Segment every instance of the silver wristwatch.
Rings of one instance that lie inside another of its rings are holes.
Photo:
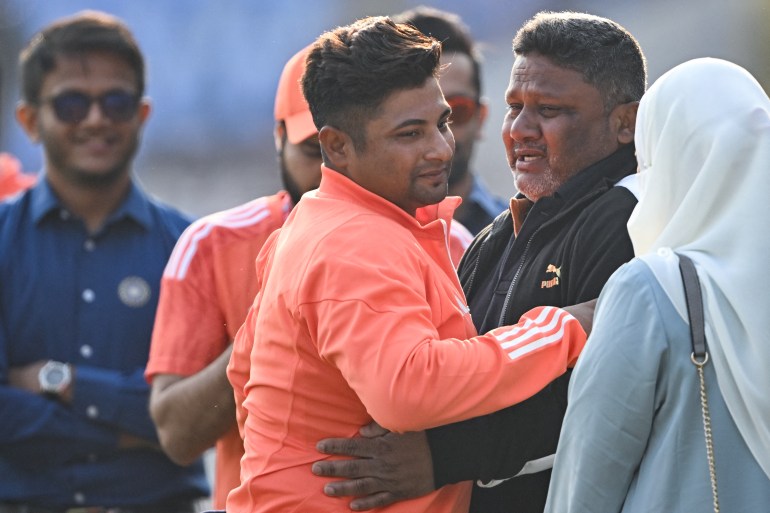
[[[71,382],[72,375],[69,365],[61,362],[50,360],[40,369],[38,376],[40,388],[45,393],[59,395],[64,391]]]

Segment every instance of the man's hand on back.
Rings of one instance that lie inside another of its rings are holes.
[[[399,435],[383,429],[374,422],[360,429],[361,438],[336,438],[320,440],[316,448],[324,454],[348,456],[354,459],[317,461],[312,468],[314,475],[346,478],[346,480],[329,482],[324,488],[324,493],[333,497],[356,496],[350,505],[352,510],[361,511],[384,506],[403,500],[422,496],[434,490],[433,470],[430,449],[424,432],[412,432]]]

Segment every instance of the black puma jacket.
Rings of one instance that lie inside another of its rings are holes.
[[[551,197],[542,198],[533,204],[515,236],[510,210],[503,213],[478,234],[464,256],[458,271],[478,333],[484,333],[497,327],[516,323],[522,314],[536,306],[567,306],[596,298],[611,274],[635,255],[625,225],[638,200],[629,190],[614,184],[637,170],[632,143],[579,173],[563,184]],[[487,416],[429,430],[428,439],[431,448],[436,486],[470,479],[495,486],[485,488],[474,486],[471,513],[526,513],[543,511],[550,477],[549,457],[554,454],[567,402],[568,372],[529,400]]]

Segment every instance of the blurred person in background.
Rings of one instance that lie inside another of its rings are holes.
[[[454,217],[474,235],[491,223],[493,219],[508,208],[508,202],[492,194],[472,167],[471,162],[475,144],[482,136],[484,124],[488,113],[488,106],[482,95],[481,72],[481,57],[468,28],[458,15],[430,7],[421,6],[393,16],[396,23],[408,23],[423,33],[436,39],[442,44],[441,64],[443,69],[439,77],[440,85],[446,99],[452,109],[451,128],[455,138],[456,147],[449,179],[449,195],[462,197],[463,202],[455,211]]]
[[[243,444],[236,425],[236,406],[226,372],[235,335],[242,324],[257,292],[257,283],[254,265],[256,257],[268,236],[282,224],[304,193],[318,187],[321,176],[321,157],[318,134],[299,84],[308,50],[304,48],[287,62],[280,77],[275,100],[275,126],[274,135],[279,167],[284,189],[271,196],[262,197],[228,210],[212,214],[194,222],[180,238],[162,278],[160,299],[146,375],[151,385],[150,410],[157,427],[162,447],[173,460],[184,466],[193,462],[207,449],[217,444],[213,506],[223,510],[227,494],[239,484],[240,460],[243,455]]]
[[[68,510],[120,513],[194,513],[197,501],[209,493],[202,463],[180,468],[162,452],[148,410],[149,389],[144,378],[162,271],[177,239],[190,222],[184,215],[147,197],[133,178],[132,165],[151,106],[145,96],[145,60],[130,30],[118,18],[99,12],[87,11],[55,21],[33,37],[20,56],[22,99],[17,109],[17,119],[31,140],[43,146],[44,168],[36,186],[0,205],[0,419],[0,511],[7,513],[57,513]]]
[[[23,173],[21,164],[19,160],[11,154],[6,152],[0,152],[0,200],[2,200],[31,187],[36,183],[37,179],[35,175]]]

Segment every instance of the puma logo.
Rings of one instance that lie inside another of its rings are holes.
[[[549,264],[546,269],[546,274],[554,274],[555,276],[549,279],[541,281],[541,289],[547,288],[551,288],[559,285],[561,276],[561,266],[557,267],[553,264]]]

